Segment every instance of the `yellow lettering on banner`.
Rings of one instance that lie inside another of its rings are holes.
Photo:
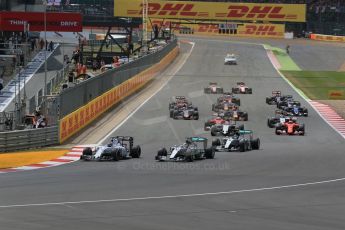
[[[179,19],[191,19],[214,20],[229,20],[252,21],[258,20],[262,21],[281,22],[306,22],[306,4],[284,4],[262,3],[244,3],[222,2],[173,1],[157,0],[150,0],[148,4],[148,14],[150,18]],[[132,17],[142,18],[142,0],[114,0],[114,16],[119,17]]]

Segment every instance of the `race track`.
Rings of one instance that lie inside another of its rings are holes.
[[[68,229],[144,229],[150,230],[175,229],[304,229],[345,229],[344,219],[345,207],[344,199],[345,187],[345,158],[344,153],[345,143],[341,136],[328,126],[307,103],[295,93],[273,68],[262,46],[231,43],[226,41],[210,41],[203,39],[197,39],[194,49],[187,61],[167,85],[146,103],[112,135],[130,135],[135,137],[135,144],[141,144],[143,158],[117,162],[80,162],[47,169],[0,175],[0,230],[26,229],[31,230],[49,229],[53,230]],[[255,135],[261,138],[261,150],[242,153],[216,153],[215,160],[196,161],[192,163],[160,163],[153,160],[158,149],[182,142],[187,136],[196,135],[210,137],[209,132],[202,131],[204,120],[211,115],[211,105],[216,99],[216,95],[205,95],[202,90],[210,82],[216,82],[229,90],[238,81],[244,81],[248,86],[253,87],[253,95],[241,95],[241,109],[249,113],[249,121],[245,123],[245,127],[253,130]],[[276,136],[273,129],[269,129],[266,124],[266,118],[273,115],[275,107],[266,105],[265,97],[270,95],[272,90],[280,90],[285,94],[291,94],[309,108],[309,117],[300,119],[306,126],[306,136]],[[185,95],[192,99],[193,104],[199,107],[200,121],[177,121],[169,118],[168,109],[169,98],[175,95]],[[237,53],[239,57],[238,66],[224,66],[223,59],[227,52]],[[188,52],[191,46],[187,44],[181,44],[182,52]]]

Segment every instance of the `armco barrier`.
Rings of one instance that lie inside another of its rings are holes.
[[[137,74],[101,95],[91,101],[70,114],[64,117],[60,121],[60,128],[59,132],[60,136],[60,143],[62,143],[70,137],[75,134],[94,120],[100,115],[111,107],[119,102],[126,97],[132,94],[148,82],[158,73],[164,69],[172,62],[179,52],[179,48],[175,45],[174,49],[173,49],[158,63]]]
[[[25,149],[41,147],[53,145],[58,143],[58,125],[53,127],[49,127],[40,129],[20,130],[8,132],[0,132],[0,153]]]

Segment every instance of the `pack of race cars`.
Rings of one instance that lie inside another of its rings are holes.
[[[275,111],[275,115],[267,119],[267,125],[271,128],[275,128],[275,134],[278,135],[301,135],[301,136],[305,135],[305,125],[298,122],[298,117],[308,117],[308,109],[302,106],[300,102],[293,99],[293,95],[282,95],[280,91],[272,91],[272,96],[266,98],[266,103],[270,105],[275,105],[278,107]]]
[[[208,146],[208,138],[199,136],[187,137],[184,143],[175,145],[169,148],[163,147],[159,149],[154,160],[161,162],[172,161],[177,162],[184,161],[191,162],[195,160],[214,159],[216,151],[223,151],[228,152],[237,151],[242,152],[260,149],[260,139],[254,136],[253,131],[246,129],[244,123],[238,124],[237,122],[248,121],[248,113],[240,109],[241,101],[239,97],[234,94],[252,94],[252,88],[248,87],[244,82],[239,82],[231,90],[231,92],[227,92],[215,82],[211,82],[208,87],[204,88],[204,94],[218,94],[216,100],[212,105],[212,117],[208,119],[204,122],[204,130],[210,133],[211,137],[217,137],[211,141],[211,145]],[[282,95],[280,91],[273,91],[271,96],[266,98],[267,104],[276,106],[275,115],[267,119],[267,127],[275,129],[275,135],[305,135],[305,125],[297,121],[299,117],[308,117],[308,109],[304,107],[290,95]],[[117,136],[111,138],[109,144],[102,146],[89,147],[84,149],[80,159],[87,161],[97,160],[98,161],[116,161],[125,159],[140,158],[141,154],[141,147],[138,145],[134,146],[134,138],[130,136]],[[195,120],[199,120],[199,114],[198,107],[194,106],[191,101],[184,96],[173,96],[169,103],[169,115],[172,119]]]

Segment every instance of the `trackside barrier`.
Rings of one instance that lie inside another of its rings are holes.
[[[345,36],[334,36],[330,35],[316,34],[311,34],[310,37],[310,39],[319,41],[323,41],[338,42],[345,42]]]
[[[53,126],[55,127],[51,127],[36,129],[23,130],[19,130],[8,132],[0,132],[0,153],[6,152],[26,149],[39,147],[50,146],[58,143],[59,139],[58,138],[58,126]]]
[[[149,67],[145,70],[139,73],[134,74],[127,77],[128,79],[92,100],[78,109],[60,119],[59,130],[59,137],[60,143],[62,143],[85,127],[110,108],[115,105],[128,96],[132,94],[142,87],[151,80],[152,80],[154,76],[166,68],[175,58],[179,52],[176,41],[172,50],[167,54],[157,63]]]

